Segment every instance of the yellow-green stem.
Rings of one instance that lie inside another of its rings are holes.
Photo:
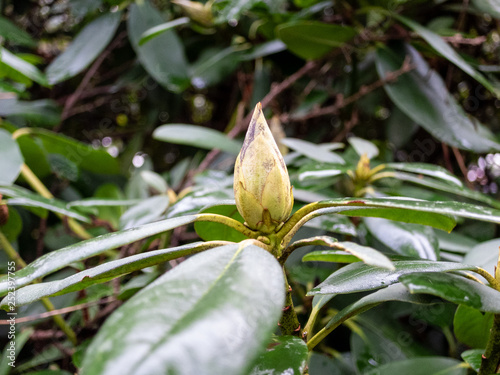
[[[15,262],[15,263],[18,268],[23,268],[27,265],[26,263],[12,246],[6,237],[1,231],[0,234],[0,246],[5,252],[8,257]]]
[[[11,245],[8,240],[2,232],[0,232],[0,246],[2,247],[9,258],[14,261],[19,268],[22,268],[26,266],[26,263]],[[75,345],[77,344],[77,340],[75,332],[72,329],[64,320],[60,315],[56,315],[52,317],[52,318],[56,324],[67,336],[70,341]],[[52,311],[56,309],[49,299],[45,297],[41,299],[42,303],[48,311]]]
[[[300,324],[298,320],[296,312],[294,306],[292,296],[292,290],[287,280],[285,272],[284,274],[285,280],[286,296],[285,305],[283,309],[283,313],[279,323],[280,328],[283,335],[291,335],[299,337],[302,337],[302,332]]]
[[[498,373],[500,365],[500,314],[494,314],[494,320],[489,339],[487,346],[483,355],[480,369],[477,375],[489,375]]]
[[[21,175],[26,179],[30,186],[42,196],[48,199],[53,199],[54,197],[52,194],[25,163],[21,168]],[[69,227],[79,238],[84,240],[92,238],[92,235],[87,232],[81,225],[72,218],[68,218],[67,222]],[[57,217],[63,218],[65,216],[56,212]]]
[[[493,288],[498,291],[500,291],[500,282],[493,277],[490,273],[483,269],[479,267],[475,268],[477,269],[472,270],[477,273],[483,277],[488,281],[492,288]]]
[[[198,214],[195,221],[203,222],[205,221],[219,223],[223,224],[229,227],[238,231],[243,234],[249,238],[253,239],[257,239],[261,234],[260,232],[254,231],[250,229],[243,224],[238,221],[223,215],[215,214]]]

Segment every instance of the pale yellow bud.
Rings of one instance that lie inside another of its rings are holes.
[[[234,189],[236,204],[239,212],[244,219],[248,227],[266,233],[271,233],[289,217],[293,206],[293,196],[288,173],[285,163],[263,115],[261,104],[257,103],[243,145],[235,164]]]
[[[185,0],[172,0],[172,3],[179,5],[191,20],[195,21],[204,26],[209,27],[213,26],[213,18],[211,6],[211,2],[208,2],[205,4],[195,1]]]

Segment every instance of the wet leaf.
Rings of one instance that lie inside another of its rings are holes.
[[[452,262],[419,261],[393,261],[394,271],[372,266],[359,262],[348,265],[333,273],[324,281],[309,292],[308,295],[325,294],[344,294],[379,289],[396,283],[400,277],[407,274],[429,272],[445,272],[461,270],[472,270],[476,267]]]
[[[430,270],[427,272],[419,272],[408,275],[400,275],[399,280],[413,293],[420,293],[431,294],[442,298],[454,303],[471,307],[485,312],[500,313],[500,292],[490,287],[475,281],[459,276],[451,274],[434,272]]]
[[[274,258],[262,248],[235,244],[222,247],[194,256],[168,272],[129,300],[108,318],[86,352],[81,373],[95,375],[114,374],[118,371],[122,374],[146,374],[150,375],[171,373],[182,374],[247,374],[254,362],[263,351],[280,316],[284,298],[284,284],[282,269]],[[224,358],[228,360],[213,360]]]
[[[12,139],[11,133],[3,129],[0,129],[0,160],[2,161],[0,164],[0,185],[12,185],[16,180],[21,170],[21,167],[24,162],[20,149],[16,141]]]
[[[278,336],[273,338],[273,339],[269,345],[267,351],[258,358],[255,366],[250,373],[250,375],[281,375],[302,374],[305,367],[308,355],[308,351],[306,343],[300,338],[292,336]]]
[[[463,375],[467,374],[467,369],[461,366],[459,366],[462,362],[455,359],[443,357],[422,357],[416,358],[393,362],[380,366],[370,371],[364,373],[364,375],[379,375],[377,374],[392,375],[408,374],[417,375]]]

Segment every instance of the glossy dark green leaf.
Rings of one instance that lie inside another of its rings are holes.
[[[145,199],[133,206],[123,213],[123,214],[120,218],[120,229],[126,229],[155,221],[161,218],[169,206],[169,197],[166,195],[158,195]]]
[[[478,310],[487,312],[500,313],[500,292],[488,286],[461,276],[445,273],[440,273],[430,270],[405,275],[400,275],[399,280],[413,293],[420,293],[431,294],[442,298],[454,303],[471,307]]]
[[[151,375],[171,373],[180,374],[247,374],[269,340],[279,318],[284,300],[284,283],[282,270],[277,261],[266,251],[253,245],[234,244],[214,249],[194,256],[173,269],[133,297],[111,315],[99,331],[87,351],[83,363],[81,375],[128,374],[133,375],[146,374]]]
[[[0,186],[0,193],[9,198],[6,203],[11,206],[19,206],[40,208],[64,215],[81,221],[89,223],[90,219],[86,216],[71,208],[67,208],[65,202],[55,199],[48,199],[21,187],[13,185],[14,186]]]
[[[417,258],[432,260],[438,260],[439,256],[439,244],[432,228],[424,226],[413,224],[397,222],[390,220],[375,218],[364,218],[363,221],[371,234],[379,241],[397,253],[406,256]]]
[[[447,215],[461,217],[476,220],[496,223],[500,223],[500,210],[493,209],[459,202],[431,202],[417,199],[391,198],[362,198],[358,199],[350,198],[344,198],[318,202],[320,207],[332,207],[331,213],[338,209],[340,214],[352,216],[379,217],[404,222],[428,225],[440,229],[451,231],[454,226],[454,220]],[[349,208],[349,210],[344,212],[340,211],[341,208]],[[324,213],[330,213],[330,209],[324,209]]]
[[[395,172],[394,177],[395,178],[401,181],[409,182],[432,189],[442,191],[470,199],[485,203],[496,208],[500,208],[500,202],[490,196],[479,191],[471,190],[466,187],[460,187],[438,180],[426,177],[419,177],[412,174],[400,172]]]
[[[396,49],[381,48],[377,50],[376,59],[376,64],[378,72],[381,77],[400,68],[406,55],[411,56],[411,63],[416,66],[414,70],[399,77],[396,82],[384,85],[387,94],[400,110],[438,139],[450,145],[461,149],[479,152],[487,152],[491,150],[500,150],[500,145],[489,130],[474,119],[470,119],[448,91],[442,78],[430,68],[420,54],[410,46],[405,45],[405,47]]]
[[[424,163],[419,163],[413,162],[411,163],[387,163],[384,165],[388,168],[396,169],[397,170],[419,174],[436,178],[457,186],[459,187],[463,187],[463,182],[444,168],[437,165],[430,164]]]
[[[433,297],[428,296],[412,295],[403,284],[398,283],[363,297],[354,303],[346,307],[340,311],[326,324],[325,329],[333,330],[341,324],[350,318],[374,307],[381,303],[389,301],[396,301],[420,304],[429,304],[441,301]]]
[[[385,268],[390,270],[394,270],[394,267],[391,261],[385,255],[370,247],[364,246],[351,242],[331,242],[327,243],[325,241],[314,244],[317,245],[327,246],[338,251],[328,250],[315,251],[307,254],[303,257],[302,261],[319,261],[334,262],[336,257],[339,255],[338,250],[345,252],[354,256],[367,264],[377,267]]]
[[[237,48],[231,46],[223,49],[215,48],[211,48],[205,49],[191,67],[191,84],[198,89],[203,89],[220,83],[237,68],[240,61],[240,53]]]
[[[330,24],[314,21],[293,21],[295,22],[286,23],[279,25],[276,30],[277,35],[287,46],[289,50],[300,57],[307,59],[317,59],[323,56],[335,48],[339,47],[353,38],[357,35],[357,31],[353,28],[346,26],[342,26],[334,24]]]
[[[303,140],[291,138],[286,138],[281,140],[281,143],[285,145],[291,149],[311,159],[321,162],[328,163],[341,164],[345,164],[345,162],[341,156],[324,148],[318,147],[318,145]]]
[[[0,54],[0,59],[1,63],[5,64],[23,75],[31,80],[36,82],[43,86],[48,86],[48,81],[44,74],[38,70],[35,66],[15,55],[6,49],[1,47]]]
[[[55,101],[49,99],[45,99],[29,101],[24,101],[16,99],[2,99],[0,102],[0,116],[6,116],[19,117],[27,121],[32,125],[48,127],[52,127],[58,125],[61,120],[61,109]]]
[[[302,259],[303,262],[314,261],[326,262],[343,263],[352,263],[360,261],[358,257],[341,250],[321,250],[317,251],[313,251],[305,255]]]
[[[500,254],[499,251],[500,242],[500,238],[496,238],[485,242],[479,243],[474,246],[469,248],[464,258],[464,262],[483,268],[487,271],[494,275],[494,268],[497,263]]]
[[[12,43],[28,47],[32,47],[36,46],[36,42],[32,38],[26,31],[20,28],[13,23],[8,19],[0,16],[0,34],[3,38]]]
[[[0,185],[12,185],[16,180],[21,170],[21,167],[24,161],[19,147],[16,141],[12,139],[11,133],[3,129],[0,129],[0,160],[3,160],[0,164]]]
[[[81,168],[94,173],[103,174],[118,174],[120,171],[119,162],[103,149],[96,149],[92,146],[66,136],[42,129],[30,129],[34,136],[42,141],[44,147],[48,153],[55,153],[63,155],[67,159]]]
[[[141,46],[145,43],[156,37],[166,31],[182,25],[189,24],[190,20],[188,17],[182,17],[172,21],[161,24],[153,27],[147,30],[143,33],[139,42],[139,46]]]
[[[472,349],[464,351],[461,355],[462,359],[471,366],[471,367],[474,371],[478,372],[480,368],[482,360],[482,356],[484,351],[483,349]]]
[[[439,35],[425,27],[410,19],[395,13],[392,13],[392,15],[407,26],[414,30],[418,34],[439,54],[446,58],[449,61],[480,83],[497,97],[500,97],[500,90],[496,87],[488,80],[468,63]]]
[[[53,60],[46,70],[46,74],[48,79],[51,84],[56,84],[74,76],[80,73],[88,67],[100,54],[106,47],[112,39],[121,20],[121,12],[109,12],[102,15],[84,27],[74,39],[67,49]]]
[[[235,140],[228,138],[225,134],[215,130],[201,126],[182,124],[169,124],[165,125],[162,125],[155,129],[152,137],[158,140],[171,143],[187,145],[211,150],[212,149],[218,149],[236,155],[238,154],[241,148],[242,144]]]
[[[392,261],[395,267],[394,271],[372,266],[359,262],[347,265],[332,274],[324,281],[309,292],[308,295],[325,294],[344,294],[372,290],[389,286],[397,282],[400,277],[407,274],[429,272],[445,272],[461,270],[472,270],[476,267],[452,262],[439,262],[418,260],[416,261]]]
[[[208,249],[225,245],[225,242],[198,242],[178,247],[147,252],[108,262],[59,280],[40,283],[25,286],[16,290],[16,306],[20,306],[32,303],[44,297],[50,297],[77,291],[82,290],[92,285],[106,282],[115,278],[141,269],[159,264],[174,259],[198,253]],[[0,308],[8,308],[8,300],[7,297],[0,303]]]
[[[493,314],[489,313],[482,313],[474,308],[463,305],[459,305],[454,316],[453,325],[454,333],[458,341],[472,348],[486,348],[490,333],[491,328],[493,324]]]
[[[306,365],[308,354],[307,344],[300,338],[292,336],[278,336],[273,338],[273,339],[269,345],[267,351],[258,358],[255,366],[250,373],[250,375],[281,375],[302,374]]]
[[[16,285],[20,287],[30,283],[38,278],[43,277],[73,263],[102,253],[108,250],[116,248],[172,229],[193,222],[197,216],[192,215],[177,218],[169,219],[144,225],[139,227],[107,234],[71,245],[62,249],[45,254],[15,273]],[[0,294],[5,294],[8,288],[7,277],[0,277]]]
[[[188,64],[184,52],[183,46],[174,29],[170,29],[162,33],[140,47],[139,42],[142,36],[145,32],[153,27],[164,23],[165,21],[159,12],[152,6],[148,0],[139,3],[135,3],[130,6],[129,15],[127,23],[128,32],[131,43],[142,65],[145,69],[157,82],[170,91],[178,92],[183,90],[188,87],[189,83],[188,70]]]
[[[463,363],[455,359],[443,357],[421,357],[388,363],[370,371],[364,373],[364,375],[377,375],[381,374],[388,375],[399,375],[403,374],[420,375],[467,375],[467,369],[461,365]]]
[[[247,238],[246,236],[234,229],[228,227],[228,226],[218,223],[205,221],[207,222],[195,222],[194,227],[196,232],[203,240],[207,241],[222,240],[226,241],[239,242]],[[206,213],[217,214],[232,218],[242,223],[245,222],[237,210],[234,200],[226,202],[220,202],[215,205],[209,206],[201,210],[199,213],[202,214]]]
[[[325,215],[313,219],[307,222],[304,226],[311,228],[321,229],[328,232],[336,233],[353,236],[357,236],[357,230],[355,225],[350,221],[348,217],[343,216],[339,215]],[[294,195],[295,197],[295,190]]]

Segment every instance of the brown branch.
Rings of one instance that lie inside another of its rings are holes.
[[[97,71],[112,51],[120,45],[128,34],[124,31],[119,34],[115,39],[101,55],[97,58],[84,76],[82,80],[79,85],[75,91],[67,100],[64,106],[61,116],[61,123],[57,125],[54,129],[55,131],[59,131],[63,121],[69,117],[71,108],[75,105],[82,93],[87,87],[91,80],[95,75]]]
[[[87,308],[94,305],[108,303],[115,301],[114,297],[109,297],[102,300],[89,302],[77,305],[46,312],[16,319],[16,324],[21,323],[33,321],[50,317],[80,310]],[[11,322],[8,320],[0,320],[0,325],[9,325]]]
[[[304,115],[298,116],[294,116],[286,112],[279,117],[282,122],[296,121],[305,121],[314,118],[327,115],[335,115],[339,113],[340,109],[344,108],[386,84],[396,81],[400,76],[414,69],[414,67],[411,63],[409,57],[406,57],[401,67],[397,70],[392,72],[388,72],[385,77],[368,85],[364,85],[354,94],[346,98],[341,95],[338,95],[335,104],[314,110]]]

